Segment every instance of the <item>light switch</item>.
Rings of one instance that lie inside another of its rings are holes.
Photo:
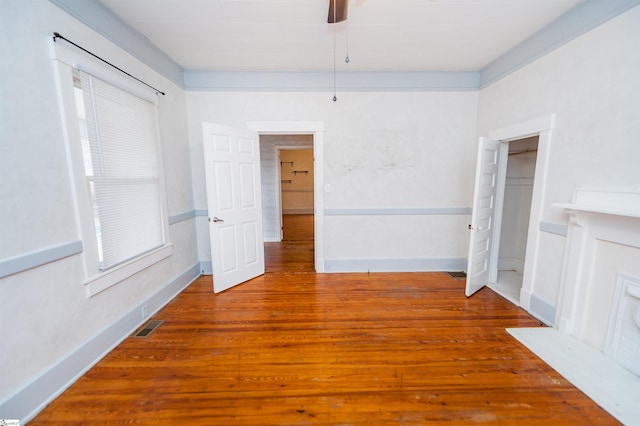
[[[330,184],[325,184],[324,187],[325,193],[329,193],[331,192],[331,188]]]

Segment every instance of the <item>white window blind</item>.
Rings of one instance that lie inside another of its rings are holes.
[[[80,121],[85,164],[85,172],[92,199],[99,260],[99,270],[104,271],[164,245],[158,154],[156,137],[157,131],[155,105],[84,72],[80,72],[80,84],[81,96],[76,96]]]

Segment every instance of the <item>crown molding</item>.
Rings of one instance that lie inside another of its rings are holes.
[[[111,41],[116,45],[179,86],[184,88],[183,74],[185,70],[148,39],[128,25],[112,12],[96,0],[49,0],[49,1]]]
[[[524,41],[497,58],[480,70],[480,89],[485,87],[516,71],[615,17],[640,4],[640,0],[585,0],[574,7],[544,27]]]
[[[613,18],[640,4],[640,0],[584,0],[521,43],[494,60],[479,70],[461,71],[387,72],[340,72],[336,74],[336,90],[341,92],[358,91],[471,91],[481,89],[499,80]],[[329,92],[334,90],[333,72],[286,72],[185,70],[161,50],[119,18],[97,0],[48,0],[56,5],[181,87],[191,91],[318,91]]]

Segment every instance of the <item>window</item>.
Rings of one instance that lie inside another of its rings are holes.
[[[60,109],[65,125],[66,145],[75,202],[74,216],[83,246],[84,285],[88,298],[129,278],[172,254],[169,231],[158,123],[158,100],[156,92],[65,43],[54,43],[54,71],[58,77]]]
[[[157,142],[156,138],[157,130],[155,105],[85,72],[78,71],[74,80],[76,107],[79,121],[85,174],[91,202],[97,247],[99,272],[106,271],[156,249],[164,245],[164,235]]]

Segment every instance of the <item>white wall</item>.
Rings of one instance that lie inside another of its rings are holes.
[[[0,64],[0,264],[4,269],[34,260],[39,252],[57,253],[61,247],[81,239],[75,214],[73,190],[57,93],[57,82],[50,53],[53,31],[57,32],[117,64],[132,74],[167,92],[159,101],[160,130],[165,168],[169,216],[193,211],[193,203],[184,91],[119,49],[46,0],[5,0],[0,3],[0,48],[3,58]],[[194,222],[192,218],[176,222],[170,227],[173,255],[126,280],[90,298],[85,295],[82,253],[76,254],[0,278],[0,333],[3,349],[0,353],[0,418],[25,418],[64,384],[142,322],[141,305],[146,302],[150,311],[157,309],[177,290],[197,274],[197,256]]]
[[[249,121],[319,121],[325,123],[324,142],[324,183],[329,184],[332,190],[325,194],[325,234],[325,255],[331,270],[357,269],[374,270],[386,260],[402,270],[401,262],[415,261],[412,265],[426,264],[435,259],[461,259],[466,257],[468,215],[433,214],[399,215],[410,208],[425,209],[469,208],[472,192],[477,92],[368,92],[338,93],[338,102],[332,102],[332,93],[198,92],[187,92],[188,121],[193,160],[195,204],[197,209],[206,209],[206,199],[202,152],[201,122],[208,121],[244,128]],[[198,230],[199,237],[206,235],[206,226],[202,217]],[[374,209],[388,209],[391,213],[382,215],[368,215]],[[347,209],[361,210],[363,215],[341,215]],[[200,260],[207,260],[208,254],[202,248]],[[366,266],[354,262],[369,262]]]
[[[489,131],[550,114],[557,114],[551,145],[549,176],[544,196],[543,221],[548,223],[567,224],[567,217],[561,209],[554,207],[553,203],[570,202],[574,189],[586,186],[640,188],[640,141],[640,121],[637,116],[640,109],[640,53],[636,43],[640,38],[640,7],[636,7],[480,91],[478,114],[478,135],[487,135]],[[565,238],[554,234],[543,232],[540,239],[539,260],[535,274],[533,296],[553,309],[556,305]]]

